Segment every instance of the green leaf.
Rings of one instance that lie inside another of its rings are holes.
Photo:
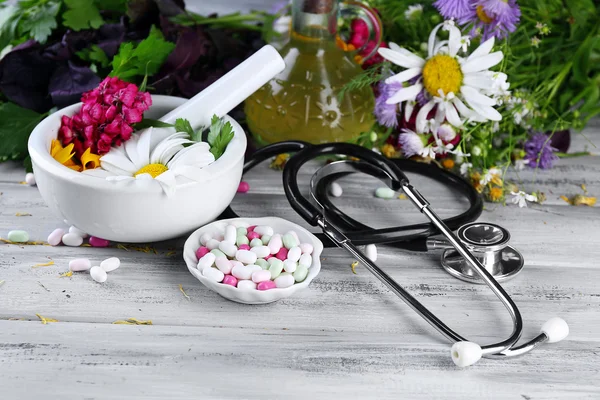
[[[125,14],[127,10],[127,6],[128,0],[95,0],[94,2],[99,10],[104,11],[110,11],[121,14]]]
[[[17,32],[21,35],[34,39],[43,44],[51,34],[53,30],[57,27],[56,17],[60,8],[60,3],[52,1],[46,3],[36,4],[36,2],[27,2],[19,5],[19,9],[15,17],[18,22]]]
[[[0,104],[0,159],[4,160],[9,159],[21,159],[27,156],[27,144],[30,133],[44,116],[44,115],[9,102]]]
[[[93,45],[89,48],[84,49],[76,53],[78,57],[85,61],[89,61],[100,65],[105,68],[110,65],[110,61],[107,56],[103,49],[97,45]]]
[[[165,128],[174,127],[174,125],[157,120],[146,118],[142,118],[144,119],[140,122],[135,124],[135,129],[138,130],[145,129],[150,127]]]
[[[112,64],[113,69],[109,76],[115,76],[125,80],[130,80],[136,76],[152,75],[156,74],[168,56],[175,47],[175,44],[165,40],[161,32],[154,26],[153,26],[148,37],[139,43],[136,47],[130,42],[121,44],[119,51],[113,59]]]
[[[63,23],[65,27],[71,28],[76,31],[92,28],[93,29],[97,29],[104,24],[104,22],[93,0],[64,0],[67,10],[63,15]]]
[[[217,115],[213,115],[213,116],[211,120],[211,124],[207,139],[208,142],[212,147],[215,142],[222,129],[224,123],[222,119],[220,119]]]
[[[234,138],[234,133],[233,126],[228,122],[225,123],[223,119],[220,119],[214,115],[211,121],[211,125],[209,133],[209,137],[208,141],[211,146],[210,151],[214,156],[216,161],[225,151],[229,142]],[[211,140],[211,134],[213,134],[212,141]],[[214,132],[217,132],[215,137]]]
[[[190,123],[187,119],[179,118],[175,121],[175,126],[176,132],[185,132],[190,136],[191,140],[200,141],[195,139],[197,135]],[[200,134],[201,136],[201,131]]]

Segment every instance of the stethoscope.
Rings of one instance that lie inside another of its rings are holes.
[[[463,367],[474,364],[482,357],[491,358],[505,358],[525,354],[545,342],[551,343],[560,341],[568,335],[569,329],[565,321],[557,317],[552,318],[542,325],[540,334],[524,344],[516,346],[523,329],[522,317],[516,305],[498,282],[512,278],[521,270],[524,264],[522,255],[508,244],[511,236],[507,230],[497,225],[475,221],[482,212],[483,204],[480,196],[469,183],[457,176],[434,165],[429,165],[408,160],[391,160],[363,147],[345,143],[313,145],[297,141],[288,141],[270,145],[256,151],[243,167],[245,173],[263,161],[281,153],[295,153],[287,162],[283,171],[283,185],[287,199],[294,210],[311,225],[320,227],[323,233],[318,236],[326,246],[336,246],[346,249],[386,286],[443,335],[453,342],[451,356],[456,365]],[[481,346],[467,340],[451,329],[363,253],[359,246],[384,243],[400,248],[413,251],[424,251],[442,248],[442,267],[452,275],[468,282],[486,284],[506,307],[513,321],[513,331],[509,338],[497,343]],[[336,179],[352,173],[365,173],[378,179],[395,191],[402,190],[408,198],[431,222],[383,229],[373,229],[354,220],[339,210],[330,200],[327,194],[329,185]],[[460,190],[468,199],[470,206],[468,210],[459,215],[443,220],[430,208],[430,204],[410,183],[403,171],[418,173]],[[325,156],[346,156],[352,158],[329,163],[318,169],[313,175],[310,182],[310,199],[303,195],[298,185],[298,174],[302,166],[311,160]],[[219,218],[232,218],[238,216],[229,207]]]

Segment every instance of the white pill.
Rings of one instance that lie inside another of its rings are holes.
[[[62,243],[68,246],[76,247],[80,246],[83,242],[83,238],[80,236],[76,234],[72,233],[68,233],[62,236]]]
[[[105,260],[100,263],[100,267],[106,272],[110,272],[116,270],[120,265],[120,259],[116,257],[112,257]]]
[[[85,232],[81,230],[74,226],[71,226],[69,229],[69,233],[72,233],[77,235],[83,238],[87,238],[89,235]]]
[[[308,268],[310,268],[310,267],[312,263],[312,255],[308,254],[305,253],[304,255],[303,253],[299,260],[299,264],[304,266]]]
[[[205,245],[209,250],[213,250],[218,248],[221,242],[219,240],[212,238],[213,239],[209,239]]]
[[[262,236],[263,235],[273,236],[274,231],[272,230],[274,229],[269,226],[257,226],[256,228],[255,226],[254,232],[255,232]]]
[[[342,187],[337,183],[336,182],[332,182],[329,187],[329,193],[334,197],[340,197],[343,193]]]
[[[215,268],[209,267],[210,268],[205,268],[202,272],[203,276],[216,282],[222,282],[224,278],[224,273],[219,270]]]
[[[270,254],[277,254],[280,250],[283,245],[282,238],[280,234],[276,234],[271,237],[268,246],[270,250]]]
[[[377,249],[375,245],[374,244],[370,244],[366,246],[365,250],[365,254],[371,261],[375,262],[377,259]]]
[[[198,270],[202,271],[205,269],[203,268],[211,267],[215,261],[216,260],[216,256],[212,253],[207,253],[199,260],[197,266]]]
[[[96,282],[101,283],[105,282],[107,279],[107,273],[99,266],[95,266],[90,269],[90,275]]]
[[[252,276],[252,273],[256,270],[250,266],[241,265],[243,266],[236,265],[238,266],[233,267],[231,273],[232,275],[238,279],[243,280],[250,280]]]
[[[91,263],[89,259],[85,258],[81,258],[79,259],[74,259],[69,262],[69,269],[74,272],[85,271],[89,270],[91,267]]]
[[[227,225],[225,229],[224,237],[224,241],[229,243],[234,244],[236,243],[237,233],[237,228],[233,225]]]
[[[284,263],[284,270],[287,272],[292,273],[296,271],[297,267],[297,263],[290,260],[285,260]]]
[[[312,244],[308,243],[303,243],[299,245],[299,246],[302,252],[302,254],[312,254],[313,250],[313,248]]]
[[[293,235],[296,239],[297,243],[300,243],[300,240],[298,235],[295,231],[291,230],[286,233],[289,234]]]
[[[260,269],[262,270],[253,272],[251,277],[253,282],[258,283],[265,281],[269,281],[271,279],[271,275],[270,271]]]
[[[300,247],[296,246],[294,247],[292,247],[288,252],[287,256],[287,260],[293,261],[294,262],[298,262],[302,254]]]
[[[218,248],[229,257],[234,257],[238,249],[233,243],[224,240],[224,241],[220,242],[219,246]],[[234,241],[235,243],[235,238]]]
[[[200,238],[200,242],[203,246],[207,246],[206,245],[211,238],[212,240],[212,236],[210,233],[206,232],[202,234]]]
[[[250,280],[240,280],[239,282],[238,280],[237,288],[243,290],[256,290],[257,284]]]
[[[55,246],[59,245],[62,241],[62,237],[63,237],[65,233],[63,229],[57,228],[48,236],[47,241],[51,246]]]
[[[233,267],[232,262],[225,257],[217,257],[215,261],[216,266],[219,270],[225,274],[230,274]]]
[[[218,232],[213,232],[213,239],[215,239],[219,241],[219,242],[223,240],[224,238],[224,232],[220,231],[216,231]]]
[[[36,182],[35,177],[33,173],[27,173],[25,177],[25,181],[28,185],[32,186],[36,185]]]
[[[254,264],[256,261],[258,257],[257,257],[256,253],[253,252],[248,250],[238,250],[235,254],[235,258],[239,261],[245,264]]]
[[[258,246],[252,247],[250,251],[256,254],[257,258],[263,258],[268,256],[269,254],[270,256],[270,248],[267,246],[263,246],[265,245],[261,246]]]
[[[247,265],[252,269],[252,273],[253,272],[259,271],[264,269],[261,266],[257,265]]]
[[[285,288],[293,286],[295,282],[293,275],[292,275],[288,273],[283,273],[277,277],[274,281],[275,284],[277,288]]]
[[[244,264],[237,260],[228,260],[231,262],[232,268],[236,266],[237,265],[241,265],[243,266]]]

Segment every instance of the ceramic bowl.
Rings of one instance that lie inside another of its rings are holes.
[[[52,158],[49,152],[52,139],[56,139],[62,115],[74,115],[80,108],[81,102],[53,113],[38,124],[30,136],[28,145],[38,188],[44,200],[59,218],[91,235],[108,240],[128,242],[149,242],[169,239],[183,235],[213,220],[224,210],[234,197],[241,179],[246,145],[246,136],[240,125],[229,117],[225,117],[235,129],[234,137],[221,157],[203,169],[206,179],[197,183],[178,176],[176,193],[169,198],[158,185],[135,185],[133,181],[124,186],[96,177],[85,175],[65,167]],[[187,101],[181,98],[155,95],[151,97],[154,105],[144,114],[148,118],[157,119]]]
[[[323,248],[322,242],[313,234],[295,223],[276,217],[265,217],[261,218],[238,218],[216,221],[200,228],[191,234],[185,243],[183,257],[191,274],[199,280],[203,285],[227,299],[244,304],[266,304],[288,297],[301,290],[305,289],[318,274],[321,268],[320,258]],[[224,231],[225,226],[229,224],[240,226],[265,225],[272,227],[276,233],[285,233],[291,230],[295,231],[298,235],[301,243],[309,243],[313,245],[312,262],[308,275],[304,281],[287,288],[276,288],[264,291],[254,290],[241,290],[232,286],[216,282],[207,278],[196,268],[198,261],[195,252],[201,246],[200,241],[201,235],[206,232],[213,234]]]

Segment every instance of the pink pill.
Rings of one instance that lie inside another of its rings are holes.
[[[243,244],[238,247],[238,250],[250,250],[250,246],[247,244]]]
[[[266,281],[265,281],[258,283],[257,288],[257,290],[267,290],[271,289],[276,288],[275,282],[270,280]]]
[[[251,226],[247,227],[247,232],[253,232],[256,227],[257,226]]]
[[[274,257],[274,255],[271,254],[267,255],[265,258],[264,256],[264,260],[267,260],[273,257]]]
[[[225,276],[222,282],[224,284],[230,285],[236,287],[237,287],[238,280],[232,275],[225,275]]]
[[[276,255],[275,253],[275,257],[282,261],[284,261],[287,259],[288,249],[284,247],[282,247]]]
[[[260,235],[257,233],[253,231],[249,232],[248,231],[247,237],[250,241],[256,238],[260,238]]]
[[[108,240],[102,239],[97,237],[91,236],[89,239],[89,244],[93,247],[108,247],[110,243]]]
[[[196,256],[198,259],[198,260],[202,258],[205,255],[211,251],[206,247],[204,245],[196,250]]]
[[[249,191],[250,187],[248,183],[244,181],[241,181],[238,187],[237,192],[240,193],[245,193]]]

